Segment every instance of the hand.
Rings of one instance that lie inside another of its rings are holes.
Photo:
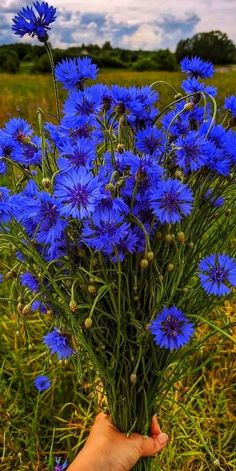
[[[97,417],[84,447],[69,467],[67,471],[128,471],[135,465],[140,458],[145,457],[149,457],[154,455],[165,447],[169,439],[167,434],[161,432],[156,416],[153,417],[151,423],[151,437],[145,437],[137,433],[133,433],[128,437],[124,434],[118,431],[112,424],[109,416],[101,412]]]

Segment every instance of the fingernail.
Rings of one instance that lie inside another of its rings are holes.
[[[160,445],[164,445],[168,442],[169,438],[167,434],[166,433],[162,433],[158,436],[158,440],[160,444]]]

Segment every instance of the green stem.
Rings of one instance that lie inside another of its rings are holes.
[[[59,100],[58,89],[56,80],[55,75],[55,68],[53,56],[51,47],[49,43],[47,42],[45,42],[45,47],[48,54],[49,59],[52,73],[54,90],[56,106],[56,113],[58,121],[60,121],[60,111]]]

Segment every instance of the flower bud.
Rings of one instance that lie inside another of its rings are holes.
[[[226,217],[227,216],[231,215],[231,211],[232,213],[231,209],[227,209],[225,212]]]
[[[194,108],[194,104],[193,102],[189,102],[184,105],[184,110],[188,111],[192,111]]]
[[[137,381],[137,375],[134,373],[133,372],[130,376],[130,380],[131,384],[135,384]]]
[[[154,257],[154,253],[152,251],[148,251],[150,252],[147,252],[146,257],[147,260],[149,261],[153,261]]]
[[[7,275],[5,276],[6,280],[9,280],[15,277],[16,275],[16,274],[14,270],[11,270],[5,274]]]
[[[180,93],[176,93],[178,94],[174,95],[174,99],[177,100],[181,98],[182,98],[182,94]]]
[[[21,315],[23,307],[23,306],[21,302],[19,302],[17,306],[17,310],[19,314],[20,313]]]
[[[120,143],[116,146],[118,147],[116,149],[119,153],[123,153],[125,150],[125,148],[124,144]]]
[[[185,293],[188,292],[188,288],[186,287],[185,287],[181,290]]]
[[[139,298],[136,294],[134,297],[134,301],[136,302],[140,299]]]
[[[72,313],[76,312],[77,308],[77,303],[76,302],[71,300],[69,305],[71,312],[74,312]]]
[[[19,336],[20,334],[19,330],[16,330],[16,336]]]
[[[91,327],[93,323],[92,318],[89,317],[85,319],[84,323],[84,327],[87,329],[91,328]]]
[[[185,236],[184,232],[178,232],[177,234],[177,238],[178,242],[181,242],[179,243],[184,244],[185,240]]]
[[[167,234],[166,234],[164,238],[167,243],[172,243],[173,241],[173,235],[169,233]]]
[[[184,176],[181,170],[176,170],[174,174],[174,177],[182,181],[183,181],[184,177]]]
[[[146,259],[142,259],[140,262],[140,267],[143,271],[144,270],[148,267],[149,263],[150,262]]]
[[[194,247],[194,243],[192,242],[190,242],[187,244],[190,249],[192,249]]]
[[[113,192],[115,190],[115,186],[111,183],[109,183],[105,186],[105,190],[108,191]]]
[[[156,236],[157,240],[161,240],[163,236],[161,232],[159,230],[156,234]]]
[[[170,263],[167,265],[167,271],[170,272],[174,270],[174,264]]]
[[[49,178],[43,178],[42,180],[42,184],[45,189],[50,189],[51,185],[51,182]]]
[[[94,296],[96,295],[97,290],[95,286],[93,285],[89,285],[87,289],[88,289],[89,294],[90,294]]]
[[[30,304],[26,304],[22,310],[22,314],[25,315],[29,314],[31,311],[31,304],[29,303]]]
[[[52,309],[47,309],[46,314],[47,315],[49,316],[53,316],[53,312]]]

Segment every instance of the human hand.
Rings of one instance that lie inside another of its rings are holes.
[[[128,471],[135,465],[140,458],[153,456],[164,448],[168,441],[168,435],[161,432],[156,415],[151,419],[151,437],[145,437],[137,433],[133,433],[128,437],[124,434],[118,431],[111,421],[109,416],[101,412],[97,417],[84,447],[69,467],[67,471]]]

